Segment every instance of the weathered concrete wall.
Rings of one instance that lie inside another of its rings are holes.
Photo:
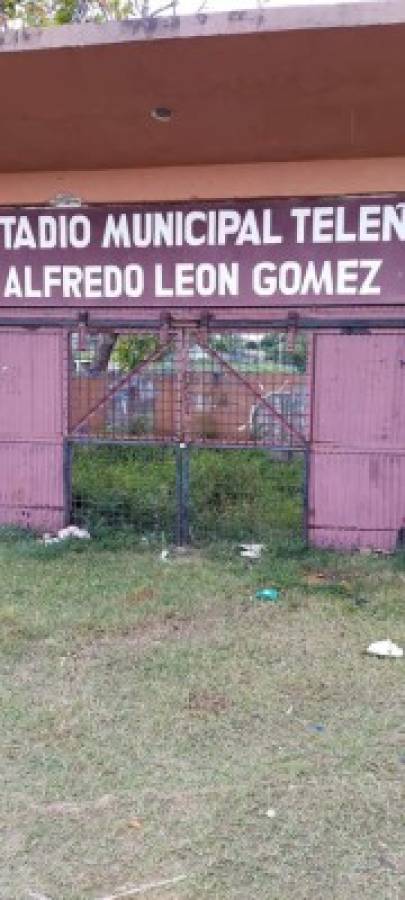
[[[192,166],[140,169],[117,169],[94,171],[67,171],[12,173],[0,174],[0,205],[47,204],[60,194],[69,194],[81,198],[83,202],[124,202],[192,200],[199,198],[211,199],[283,196],[313,196],[396,192],[405,191],[405,156],[384,159],[342,160],[228,165]]]

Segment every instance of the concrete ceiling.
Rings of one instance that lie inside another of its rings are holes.
[[[134,22],[62,27],[5,34],[0,47],[0,89],[1,115],[0,172],[115,168],[196,164],[390,156],[405,155],[405,5],[403,1],[377,2],[351,3],[334,6],[285,8],[235,15],[188,16],[172,22],[161,19],[146,25]],[[156,106],[168,106],[174,111],[170,123],[156,122],[149,113]]]

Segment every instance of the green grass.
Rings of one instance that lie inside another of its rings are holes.
[[[0,753],[2,856],[0,898],[21,900],[36,892],[54,900],[97,900],[123,888],[186,875],[186,880],[144,894],[160,900],[288,900],[365,898],[387,900],[402,897],[405,867],[403,785],[405,769],[404,661],[377,661],[363,655],[369,641],[386,636],[405,643],[404,589],[405,558],[267,550],[257,566],[245,566],[232,546],[223,544],[160,562],[158,551],[102,542],[45,547],[29,536],[7,531],[0,541],[0,686],[2,737]],[[280,589],[279,604],[255,602],[256,588],[273,585]]]
[[[90,527],[93,533],[119,526],[123,528],[129,527],[141,535],[159,535],[163,532],[169,535],[173,530],[175,514],[175,451],[170,449],[109,446],[90,446],[84,447],[75,447],[73,457],[73,505],[76,520]]]

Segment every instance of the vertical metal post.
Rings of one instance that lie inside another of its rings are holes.
[[[176,543],[178,547],[186,547],[190,542],[189,519],[189,447],[184,443],[179,443],[176,448]]]
[[[303,514],[302,527],[303,539],[305,547],[309,547],[309,502],[310,480],[310,447],[308,444],[304,450],[303,459],[303,483],[302,487],[303,499]]]
[[[64,517],[65,525],[71,524],[72,508],[72,464],[73,448],[71,443],[65,439],[63,446],[63,485],[64,507]]]
[[[179,444],[176,447],[176,514],[175,537],[176,546],[182,546],[181,510],[182,504],[182,453]]]
[[[189,517],[190,491],[190,476],[189,465],[190,461],[189,450],[189,445],[185,445],[181,448],[182,458],[182,466],[183,470],[182,475],[182,505],[181,509],[182,529],[182,535],[183,545],[188,545],[190,542]]]
[[[190,340],[189,330],[185,328],[178,330],[175,336],[174,371],[175,383],[175,432],[179,441],[176,448],[176,542],[178,547],[183,547],[189,544],[190,540],[189,527],[189,450],[188,446],[189,436],[188,391],[188,371]]]

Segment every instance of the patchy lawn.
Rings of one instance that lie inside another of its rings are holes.
[[[405,896],[405,869],[403,784],[405,773],[405,660],[371,660],[363,652],[371,640],[386,637],[405,644],[405,561],[401,555],[394,558],[306,553],[268,553],[251,569],[229,548],[161,562],[158,551],[121,546],[40,547],[32,540],[15,538],[0,542],[1,601],[0,614],[2,744],[0,753],[2,861],[0,887],[1,900],[25,900],[35,895],[57,900],[99,900],[134,886],[185,877],[143,893],[152,900],[288,900],[364,898],[388,900]],[[280,587],[280,603],[258,602],[252,598],[258,586]]]

